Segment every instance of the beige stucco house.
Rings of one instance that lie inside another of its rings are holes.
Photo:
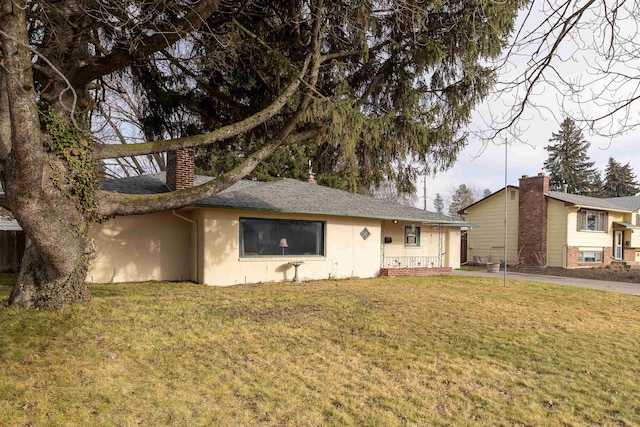
[[[118,217],[92,228],[91,235],[96,247],[96,255],[87,277],[90,282],[120,282],[158,280],[188,280],[203,284],[224,286],[237,284],[293,280],[295,272],[294,263],[303,263],[298,268],[298,278],[302,280],[409,274],[421,275],[449,273],[460,264],[460,228],[467,224],[438,214],[322,186],[311,182],[284,179],[271,182],[241,181],[213,197],[182,209],[135,216]],[[169,191],[165,179],[165,173],[104,181],[105,190],[136,194],[151,194]],[[196,185],[210,178],[196,176],[193,180]]]
[[[541,265],[570,268],[608,265],[613,262],[633,265],[640,260],[640,196],[609,198],[595,198],[553,191],[549,191],[549,178],[542,173],[532,177],[524,175],[519,182],[519,186],[508,186],[465,208],[460,212],[467,215],[467,221],[474,225],[467,233],[467,253],[469,262],[498,262],[504,260],[505,222],[505,191],[506,195],[507,264]]]

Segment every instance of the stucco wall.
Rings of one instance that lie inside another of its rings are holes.
[[[170,211],[137,216],[116,217],[103,224],[95,224],[90,231],[90,237],[95,240],[96,254],[87,276],[87,281],[104,283],[155,280],[193,280],[191,233],[192,224],[175,216]],[[182,216],[190,213],[181,211]]]
[[[218,210],[211,209],[200,212],[203,231],[202,245],[204,252],[204,263],[202,267],[202,282],[211,285],[225,286],[243,283],[292,280],[295,268],[286,263],[290,261],[304,261],[303,265],[299,267],[299,276],[302,280],[356,277],[376,277],[380,268],[381,221],[374,219],[276,213],[256,211]],[[324,256],[281,256],[250,258],[241,258],[239,254],[239,217],[252,218],[265,218],[317,220],[326,222],[326,247]],[[366,240],[361,239],[360,232],[366,227],[371,234]]]
[[[438,256],[438,239],[442,238],[444,243],[445,233],[440,236],[438,227],[425,225],[418,222],[412,222],[400,221],[397,223],[387,220],[384,223],[384,236],[392,238],[392,242],[385,244],[383,249],[385,257],[399,257],[422,256]],[[405,246],[404,242],[405,232],[405,227],[410,227],[412,224],[420,228],[420,246]]]
[[[473,262],[474,256],[482,256],[487,261],[498,262],[504,259],[504,189],[467,210],[467,221],[475,226],[468,231],[468,261]],[[517,259],[519,195],[518,189],[507,188],[507,264],[515,264]]]
[[[460,257],[461,246],[460,227],[446,227],[446,237],[444,249],[442,249],[446,251],[444,255],[444,267],[450,267],[454,269],[460,268],[460,263],[461,255]]]
[[[399,221],[395,223],[389,220],[384,220],[384,237],[392,238],[392,242],[384,244],[383,251],[383,257],[438,257],[440,249],[442,252],[442,257],[443,267],[459,268],[460,264],[460,227],[439,227],[438,225],[426,224],[419,222]],[[405,227],[410,227],[412,224],[420,228],[420,246],[406,246],[404,243]]]
[[[168,212],[115,218],[105,223],[94,226],[90,233],[95,242],[97,253],[87,277],[88,282],[118,282],[160,280],[190,280],[210,285],[224,286],[245,283],[292,280],[295,271],[288,261],[304,261],[299,270],[301,280],[356,277],[374,277],[379,274],[382,255],[382,220],[376,219],[342,217],[217,209],[194,209],[177,211],[194,223],[188,222]],[[248,258],[239,257],[240,238],[239,217],[291,219],[325,221],[325,256],[280,256]],[[443,266],[459,268],[460,228],[444,227],[440,236],[438,229],[421,224],[421,244],[419,248],[404,247],[404,225],[387,221],[385,235],[393,237],[393,243],[384,245],[384,250],[397,256],[438,256],[438,238],[442,239]],[[359,233],[366,227],[371,235],[364,241]]]

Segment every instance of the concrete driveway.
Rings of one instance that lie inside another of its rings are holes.
[[[514,273],[507,271],[507,286],[509,280],[517,280],[556,284],[601,290],[621,293],[633,295],[640,295],[640,284],[620,282],[616,282],[567,277],[538,275],[519,273]],[[453,274],[459,276],[485,277],[503,280],[505,272],[491,273],[481,270],[474,271],[460,270],[454,270]]]

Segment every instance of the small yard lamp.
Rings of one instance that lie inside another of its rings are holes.
[[[288,248],[288,244],[286,238],[281,238],[279,243],[279,247],[283,248],[282,249],[282,255],[284,255],[285,248]]]

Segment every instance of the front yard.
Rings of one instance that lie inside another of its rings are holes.
[[[216,288],[187,284],[91,285],[94,298],[91,305],[51,312],[0,307],[0,425],[381,425],[636,425],[640,423],[640,297],[552,285],[515,282],[503,290],[500,279],[431,277],[336,281]],[[0,275],[0,298],[6,300],[14,276]]]

